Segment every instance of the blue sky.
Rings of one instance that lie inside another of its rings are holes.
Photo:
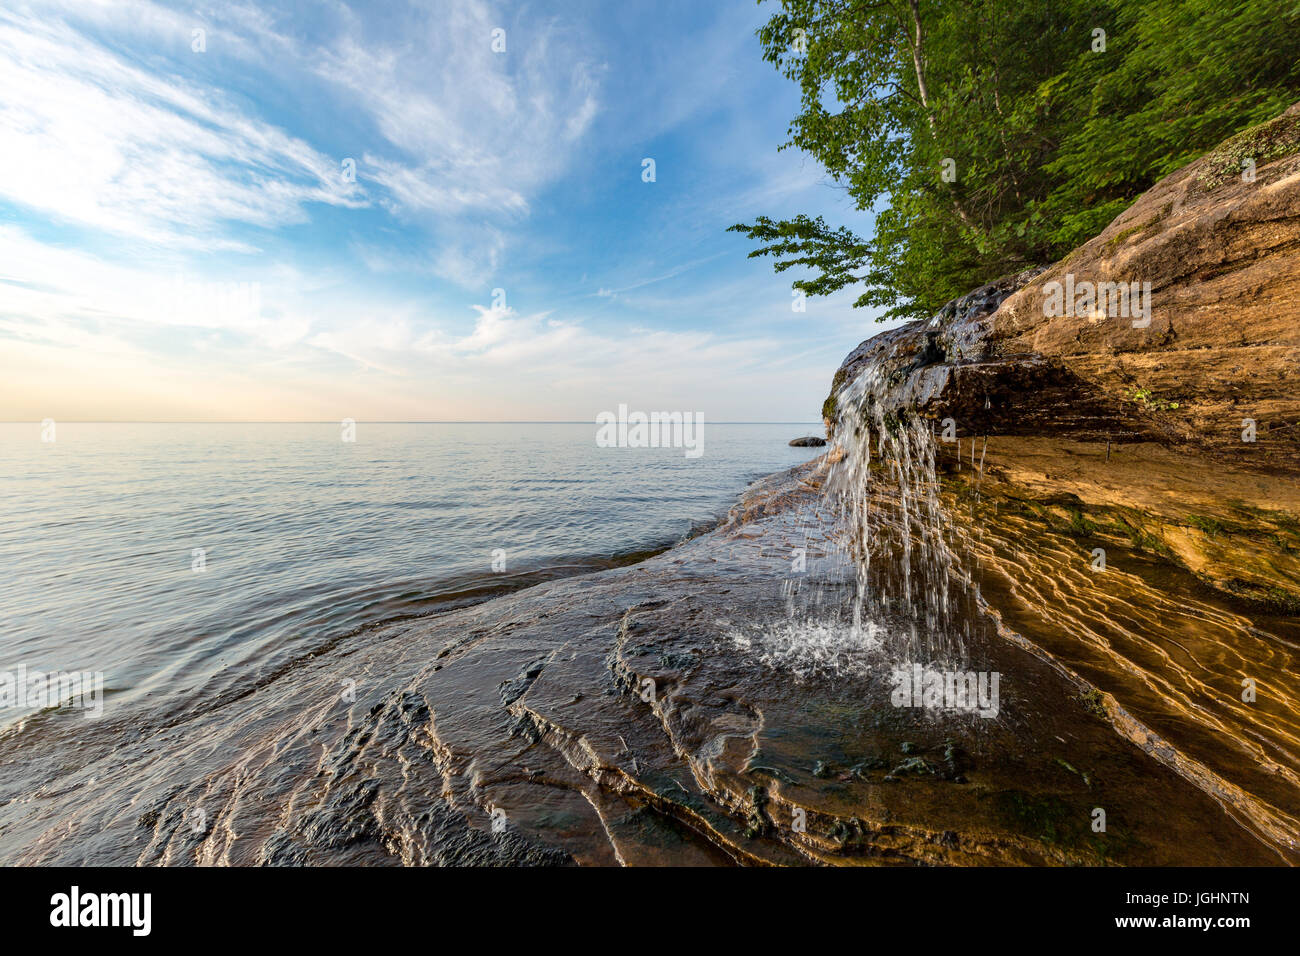
[[[0,8],[0,416],[10,420],[590,419],[616,406],[701,412],[707,420],[814,420],[840,358],[880,326],[845,293],[792,311],[790,283],[726,226],[758,215],[822,214],[867,233],[870,223],[812,160],[793,150],[776,151],[797,108],[797,90],[762,59],[754,32],[770,12],[766,4],[683,2],[257,2],[199,5],[131,0],[20,1]],[[642,181],[645,158],[655,162],[655,182]],[[493,50],[496,30],[504,30],[504,53]]]

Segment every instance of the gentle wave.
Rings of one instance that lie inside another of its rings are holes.
[[[749,480],[815,456],[818,450],[787,447],[807,425],[706,425],[703,457],[687,460],[680,449],[598,448],[593,424],[361,424],[355,443],[344,443],[335,424],[59,424],[55,443],[42,443],[38,424],[0,424],[0,666],[101,672],[115,689],[111,707],[188,708],[279,668],[318,647],[383,622],[455,607],[559,576],[617,566],[669,545],[726,511]],[[0,724],[23,715],[0,712]]]

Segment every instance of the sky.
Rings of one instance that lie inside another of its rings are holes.
[[[170,3],[147,0],[4,0],[0,25],[0,421],[587,420],[618,407],[700,413],[706,421],[816,421],[836,366],[857,343],[880,329],[869,310],[851,308],[859,289],[793,307],[790,272],[778,275],[730,225],[756,216],[821,215],[869,234],[870,221],[810,157],[781,145],[798,106],[798,90],[762,58],[755,32],[772,10],[753,1],[488,3],[475,0]]]

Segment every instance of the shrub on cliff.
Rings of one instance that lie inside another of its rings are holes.
[[[799,85],[803,100],[786,145],[806,150],[845,186],[860,210],[878,210],[870,240],[806,215],[779,221],[764,216],[733,227],[761,243],[750,256],[774,256],[778,272],[798,265],[813,272],[793,284],[811,295],[862,284],[858,305],[884,308],[883,318],[927,316],[945,302],[998,275],[1058,259],[1100,230],[1150,185],[1235,133],[1276,114],[1300,96],[1300,6],[1290,0],[927,0],[780,0],[780,8],[759,32],[766,59]]]

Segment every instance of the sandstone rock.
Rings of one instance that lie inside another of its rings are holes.
[[[855,576],[824,481],[849,440],[833,393],[825,416],[840,429],[829,455],[754,485],[720,525],[633,566],[554,581],[441,614],[364,629],[260,678],[255,688],[186,711],[72,724],[52,712],[33,717],[40,731],[0,734],[0,862],[8,864],[1036,864],[1221,865],[1300,864],[1300,601],[1300,497],[1294,436],[1300,189],[1292,109],[1279,125],[1256,131],[1166,179],[1063,264],[1003,279],[952,303],[932,320],[885,332],[856,348],[836,377],[836,394],[872,373],[873,398],[893,414],[956,419],[957,441],[942,445],[935,476],[961,565],[951,587],[972,603],[967,650],[982,670],[1000,673],[1005,694],[997,720],[891,706],[889,646],[844,640]],[[1151,281],[1154,295],[1151,327],[1044,316],[1043,288],[1071,271],[1092,281]],[[1253,414],[1261,426],[1257,443],[1234,441],[1230,419]],[[1246,152],[1261,158],[1255,183],[1235,181],[1235,161]],[[1109,813],[1105,833],[1090,826],[1097,806]],[[886,635],[908,622],[883,620]]]
[[[838,372],[824,414],[833,421],[837,391],[867,364],[886,362],[894,372],[893,394],[882,399],[932,418],[954,417],[961,434],[1070,435],[1080,439],[1192,444],[1238,460],[1291,469],[1300,468],[1300,107],[1299,103],[1278,118],[1236,138],[1158,183],[1098,236],[1055,265],[1004,279],[950,303],[930,320],[911,323],[868,339],[847,357]],[[1074,283],[1151,283],[1151,325],[1136,329],[1130,316],[1046,315],[1047,288],[1068,278]],[[1260,158],[1253,181],[1243,181],[1236,159],[1252,153]],[[1256,441],[1241,440],[1252,422]]]
[[[1300,107],[1299,103],[1273,121],[1244,134],[1159,182],[1098,236],[1028,282],[994,314],[987,348],[1001,356],[1030,355],[1058,361],[1092,391],[1125,406],[1147,425],[1140,431],[1169,442],[1192,442],[1237,460],[1300,468]],[[1150,282],[1152,295],[1150,327],[1140,328],[1121,317],[1097,321],[1071,316],[1045,317],[1043,287],[1068,275],[1091,282]],[[1254,181],[1244,181],[1239,156],[1259,158]],[[1242,441],[1243,419],[1256,422],[1257,442]]]
[[[825,411],[842,449],[862,440],[861,429],[918,418],[947,426],[953,441],[938,443],[937,482],[968,578],[1004,637],[1090,684],[1119,734],[1227,805],[1287,861],[1300,851],[1300,805],[1300,737],[1293,731],[1300,714],[1300,366],[1300,103],[1273,121],[1248,131],[1158,183],[1101,233],[1058,264],[1012,276],[956,300],[931,319],[882,332],[853,349],[837,373]],[[1054,295],[1085,284],[1150,284],[1150,322],[1096,307],[1071,315],[1052,308]],[[1273,689],[1266,709],[1254,702],[1250,688],[1266,683]],[[1242,158],[1256,159],[1255,179],[1242,178]]]
[[[825,464],[819,459],[756,484],[716,529],[636,565],[549,582],[477,605],[361,632],[267,678],[252,693],[194,713],[105,719],[73,727],[46,716],[40,732],[0,736],[0,862],[31,864],[682,865],[721,864],[1029,865],[1277,863],[1278,854],[1222,809],[1217,796],[1114,733],[1110,712],[1080,696],[1078,682],[1033,650],[985,633],[980,664],[1004,676],[999,720],[891,706],[888,653],[848,641],[845,594],[853,579],[821,495]],[[50,770],[50,746],[76,738],[78,760]],[[1091,811],[1103,803],[1111,817],[1106,834],[1091,831]],[[351,675],[364,675],[352,700],[338,692]],[[794,548],[806,553],[807,572],[791,571]],[[191,826],[199,809],[208,825]]]

